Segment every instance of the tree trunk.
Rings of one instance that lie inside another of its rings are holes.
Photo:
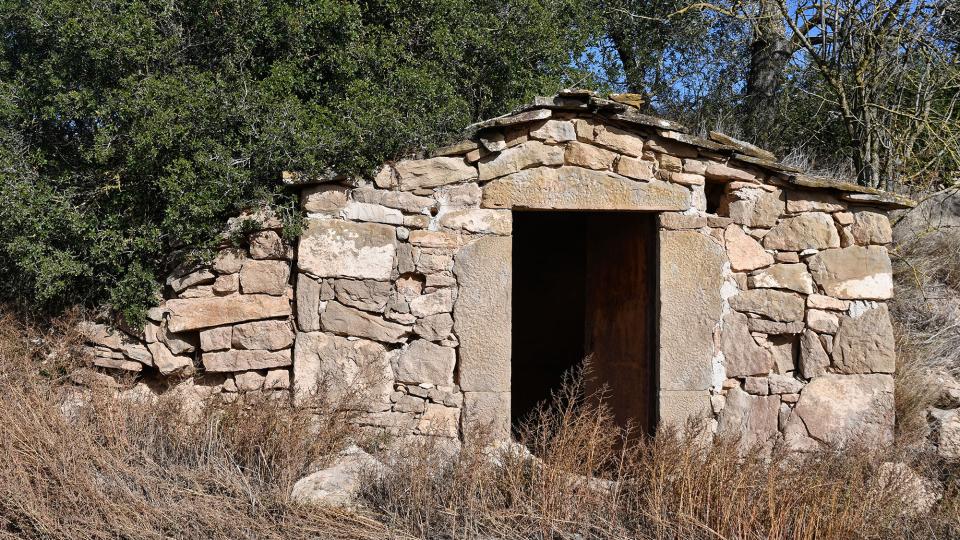
[[[762,144],[775,127],[780,93],[786,67],[794,51],[793,45],[786,35],[786,28],[781,14],[776,5],[768,0],[760,0],[758,14],[754,24],[753,38],[750,47],[750,61],[747,77],[747,85],[743,121],[748,137]]]

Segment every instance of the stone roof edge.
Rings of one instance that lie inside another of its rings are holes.
[[[602,98],[590,90],[569,89],[548,97],[538,97],[510,113],[472,124],[465,129],[464,138],[472,141],[481,130],[511,126],[544,120],[550,117],[553,110],[588,113],[620,123],[631,124],[654,130],[661,137],[711,152],[723,155],[730,159],[776,174],[788,185],[809,189],[838,191],[841,199],[859,204],[899,208],[910,208],[916,206],[916,202],[903,196],[849,182],[838,182],[831,179],[809,175],[794,167],[779,162],[772,153],[756,146],[721,133],[712,131],[709,139],[690,134],[690,130],[682,124],[642,113],[636,108],[623,102]],[[466,140],[437,150],[432,155],[453,155],[469,151],[475,147]]]

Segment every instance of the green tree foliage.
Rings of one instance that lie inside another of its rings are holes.
[[[331,171],[365,175],[382,160],[437,145],[473,121],[501,113],[536,94],[551,93],[567,85],[591,86],[588,73],[572,62],[592,34],[591,16],[571,0],[309,0],[97,0],[0,0],[0,276],[0,299],[52,310],[75,303],[110,304],[134,320],[156,298],[158,280],[177,262],[166,258],[166,253],[197,253],[215,243],[227,217],[261,201],[291,205],[278,180],[280,170],[297,169],[318,174]]]

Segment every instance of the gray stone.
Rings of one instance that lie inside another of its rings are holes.
[[[233,327],[231,326],[220,327],[203,330],[199,333],[201,349],[204,352],[230,349],[231,346]]]
[[[694,390],[690,391],[680,390],[660,390],[658,397],[658,422],[660,426],[666,427],[671,426],[682,429],[691,421],[696,422],[710,417],[712,410],[709,391],[703,390]]]
[[[840,373],[893,373],[896,365],[895,340],[887,306],[882,304],[855,318],[846,315],[841,318],[834,344],[833,358],[835,366]]]
[[[748,284],[752,288],[765,288],[786,289],[809,295],[814,292],[814,284],[805,264],[801,263],[795,264],[776,264],[750,275]]]
[[[456,362],[456,353],[454,349],[438,345],[426,340],[421,339],[411,342],[396,358],[394,369],[395,378],[399,382],[418,384],[425,383],[437,385],[453,385],[453,373]]]
[[[772,374],[768,377],[770,394],[799,394],[804,386],[803,382],[788,374]]]
[[[509,235],[512,230],[512,213],[506,210],[478,209],[471,208],[451,211],[440,216],[440,226],[452,229],[461,229],[465,231],[480,234],[490,234]]]
[[[286,259],[287,248],[278,234],[275,231],[269,230],[252,233],[249,238],[249,250],[250,256],[254,259]]]
[[[267,260],[253,260],[245,263],[240,273],[240,283],[242,291],[245,295],[252,294],[268,294],[277,296],[283,295],[290,280],[290,264],[285,261]]]
[[[734,437],[739,437],[740,448],[744,451],[757,446],[765,446],[771,444],[778,431],[778,416],[780,401],[779,396],[751,396],[739,388],[734,387],[727,393],[725,405],[719,416],[718,434]]]
[[[410,311],[415,317],[425,317],[442,313],[449,313],[453,310],[454,304],[453,295],[451,289],[445,288],[432,293],[416,297],[409,301]]]
[[[810,379],[824,375],[830,364],[830,359],[821,342],[818,335],[814,332],[808,330],[802,334],[800,344],[800,370],[805,378]]]
[[[414,332],[424,339],[431,341],[439,341],[447,338],[452,330],[453,326],[453,319],[449,313],[440,313],[420,318],[414,326]]]
[[[334,288],[337,300],[342,304],[366,311],[382,312],[390,298],[391,290],[391,283],[382,281],[338,279],[334,281]]]
[[[383,465],[377,460],[358,447],[353,445],[342,452],[332,464],[324,469],[315,472],[296,481],[293,486],[290,497],[291,501],[301,504],[311,504],[319,506],[337,508],[351,507],[355,505],[357,494],[363,481],[370,475],[382,472]]]
[[[437,157],[432,159],[414,160],[406,160],[396,163],[394,167],[399,178],[399,186],[402,191],[411,191],[422,188],[431,188],[454,183],[473,181],[477,180],[477,168],[469,164],[461,157]]]
[[[723,304],[720,293],[724,281],[722,270],[727,260],[724,250],[714,240],[695,231],[660,231],[659,335],[660,381],[661,390],[707,390],[711,384],[714,349],[713,333],[720,320]]]
[[[212,264],[213,270],[219,274],[234,274],[240,271],[245,260],[245,256],[241,250],[234,248],[228,248],[220,251],[215,258]]]
[[[248,392],[262,390],[265,377],[256,371],[249,371],[247,372],[239,373],[234,376],[234,380],[238,391]]]
[[[365,338],[388,343],[401,343],[410,331],[409,327],[384,320],[381,317],[345,306],[335,301],[330,301],[321,316],[321,323],[324,330],[328,332]]]
[[[221,352],[204,352],[201,358],[205,369],[209,372],[232,372],[274,368],[291,365],[291,349],[277,351],[255,350],[233,350]]]
[[[285,317],[291,314],[290,301],[284,297],[255,294],[251,295],[237,295],[225,297],[196,299],[178,299],[166,301],[166,306],[170,315],[168,326],[171,331],[176,333],[266,318]]]
[[[382,410],[389,405],[389,396],[393,389],[393,374],[388,353],[382,345],[366,340],[352,340],[324,332],[298,333],[295,343],[293,376],[295,400],[300,404],[309,403],[311,396],[319,393],[321,398],[341,407],[375,411]]]
[[[854,222],[850,228],[851,233],[857,245],[880,244],[886,244],[892,242],[892,231],[889,220],[885,214],[877,212],[867,211],[859,211],[854,214]]]
[[[890,444],[893,440],[894,416],[894,382],[892,376],[879,374],[863,375],[848,375],[826,374],[814,379],[806,385],[794,410],[794,414],[805,426],[811,437],[823,443],[835,446],[843,446],[850,443],[871,444]]]
[[[742,377],[769,374],[774,363],[773,355],[770,350],[757,344],[751,336],[747,324],[747,316],[740,313],[732,312],[724,316],[723,327],[722,350],[724,355],[726,372],[726,377]],[[682,332],[682,328],[677,331]]]
[[[826,294],[841,299],[890,299],[893,293],[892,267],[886,249],[880,246],[872,246],[866,247],[852,246],[847,248],[826,250],[812,256],[808,262],[810,270],[817,284],[821,286]]]
[[[290,388],[290,371],[287,369],[276,369],[268,371],[263,382],[263,388],[266,390],[284,390]]]
[[[294,334],[287,320],[266,320],[239,324],[233,327],[231,344],[234,348],[243,349],[276,350],[288,348],[293,344]]]
[[[750,332],[756,332],[773,335],[788,334],[798,334],[804,331],[805,326],[803,322],[797,321],[787,323],[757,318],[747,318],[747,326]]]
[[[166,284],[172,288],[174,292],[179,293],[190,287],[213,283],[216,277],[210,270],[202,269],[179,276],[172,276],[168,278]]]
[[[342,277],[362,279],[389,280],[393,270],[396,251],[396,234],[394,228],[386,225],[370,223],[358,223],[333,219],[309,219],[307,227],[300,239],[298,253],[298,266],[300,270],[317,277]]]
[[[320,316],[319,312],[320,296],[322,286],[320,282],[303,273],[299,273],[297,277],[296,296],[296,321],[299,329],[305,332],[320,330]]]
[[[478,162],[479,180],[483,182],[521,171],[532,167],[549,166],[558,166],[564,164],[564,148],[557,146],[547,145],[538,141],[529,141],[512,148],[510,148],[482,159]]]
[[[512,240],[508,237],[489,236],[479,239],[460,250],[455,257],[454,271],[460,286],[453,312],[454,320],[454,330],[460,342],[459,384],[464,391],[505,392],[510,391],[511,355],[511,316],[512,272],[511,259]],[[509,427],[509,413],[506,421]]]
[[[782,220],[765,235],[763,240],[764,248],[791,251],[800,251],[808,249],[824,249],[840,247],[840,239],[832,218],[827,213],[805,213],[795,217]]]
[[[771,192],[761,188],[743,187],[730,193],[735,198],[729,204],[729,215],[736,223],[752,227],[759,227],[766,228],[773,227],[785,210],[783,194],[779,189]]]
[[[754,289],[740,292],[729,300],[731,308],[737,311],[757,314],[776,321],[787,322],[802,321],[805,313],[804,300],[799,294],[771,289]]]
[[[787,195],[787,211],[791,213],[822,212],[838,212],[846,209],[846,204],[829,194],[821,192],[803,192],[790,190]]]
[[[767,377],[746,377],[743,386],[743,390],[748,393],[754,395],[762,395],[764,396],[770,394],[769,381]]]
[[[550,119],[530,127],[529,138],[544,141],[548,143],[558,143],[576,140],[576,132],[572,122],[560,120]]]
[[[677,211],[687,210],[691,205],[691,191],[682,185],[656,180],[638,182],[617,174],[578,167],[565,166],[558,168],[543,167],[526,170],[497,179],[484,186],[482,206],[488,208],[511,208],[516,207],[536,209]]]
[[[313,213],[327,213],[332,215],[337,213],[347,204],[347,193],[350,189],[344,185],[321,184],[306,187],[301,192],[301,206],[306,212]]]
[[[509,392],[468,392],[463,393],[463,431],[466,439],[477,439],[483,441],[509,440],[510,436],[511,412],[511,398]]]
[[[370,222],[394,225],[404,225],[404,217],[401,211],[396,209],[387,207],[379,204],[351,201],[341,210],[340,214],[343,218],[355,221]]]
[[[353,199],[358,202],[375,204],[380,205],[410,213],[420,214],[436,205],[436,200],[430,197],[425,197],[406,192],[374,189],[368,188],[359,188],[352,191]]]

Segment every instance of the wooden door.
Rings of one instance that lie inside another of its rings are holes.
[[[655,428],[656,378],[654,350],[655,338],[654,326],[656,313],[656,228],[654,215],[635,213],[592,213],[587,221],[586,250],[586,300],[585,349],[591,360],[592,376],[588,378],[587,391],[593,391],[605,384],[608,388],[606,402],[611,406],[617,423],[622,426],[631,424],[635,432],[652,433]]]

